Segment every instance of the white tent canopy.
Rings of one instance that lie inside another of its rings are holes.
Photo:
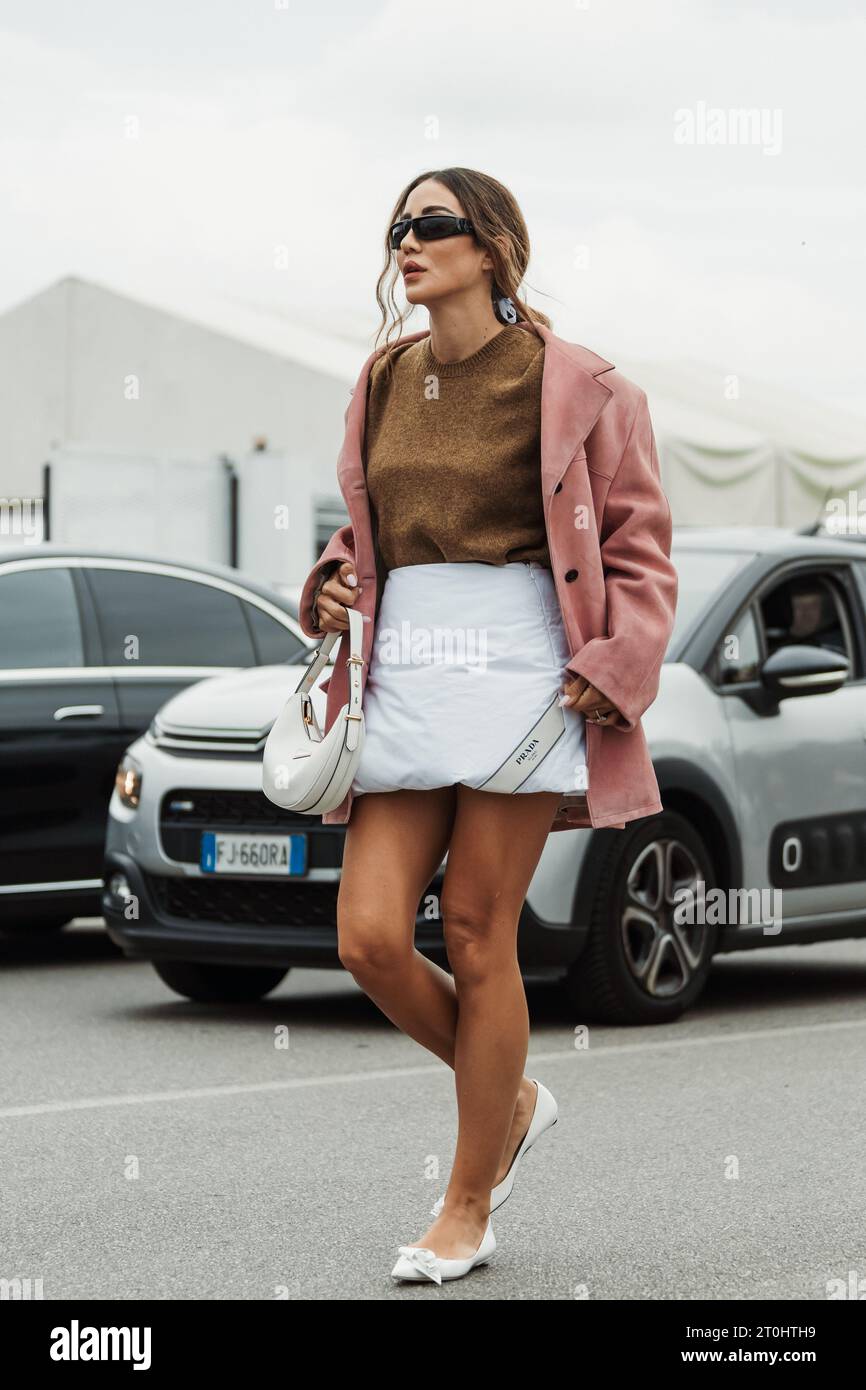
[[[732,375],[702,364],[616,360],[616,366],[647,392],[658,445],[664,483],[675,521],[680,524],[768,524],[796,527],[827,516],[841,505],[847,507],[851,490],[866,501],[866,419],[773,385]]]
[[[703,363],[625,359],[599,348],[617,368],[647,391],[659,450],[664,485],[677,524],[765,524],[798,527],[824,516],[829,498],[847,504],[849,491],[856,490],[866,503],[866,419],[783,388]],[[372,346],[372,335],[364,340],[352,324],[343,335],[297,322],[269,308],[245,305],[215,296],[192,298],[172,296],[172,309],[232,337],[279,353],[315,371],[325,372],[352,385]],[[426,325],[415,315],[403,331],[414,332]]]
[[[295,319],[271,305],[252,305],[219,295],[138,283],[139,299],[71,276],[0,315],[0,495],[39,495],[42,466],[54,445],[85,445],[245,456],[254,434],[302,457],[322,498],[336,498],[335,463],[350,389],[371,349],[374,331],[363,339],[354,320],[341,335]],[[620,357],[612,345],[588,343],[648,393],[665,488],[677,524],[765,524],[798,527],[851,507],[851,494],[866,501],[866,419],[798,393],[695,362],[634,360]],[[145,387],[134,407],[124,398],[124,374],[141,374]],[[422,328],[414,315],[405,331]]]

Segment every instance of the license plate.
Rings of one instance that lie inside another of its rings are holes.
[[[307,870],[307,835],[303,833],[287,835],[204,832],[201,837],[200,866],[204,873],[285,876],[304,875]]]

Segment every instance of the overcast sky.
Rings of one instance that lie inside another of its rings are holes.
[[[427,4],[338,0],[90,0],[81,4],[0,0],[0,310],[70,273],[168,304],[190,290],[256,306],[359,340],[359,369],[378,320],[373,294],[387,215],[401,186],[424,169],[460,164],[490,172],[514,190],[532,235],[529,301],[550,315],[554,331],[610,358],[694,359],[789,386],[866,414],[866,191],[864,185],[866,19],[854,2],[744,4],[695,0],[437,0]],[[762,125],[744,141],[733,114],[743,107],[761,112]],[[709,143],[707,122],[713,109],[725,143]],[[291,249],[288,268],[274,266],[279,246]],[[427,326],[421,310],[409,329]]]

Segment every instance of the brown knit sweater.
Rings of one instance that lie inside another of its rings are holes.
[[[396,567],[448,561],[479,561],[497,565],[529,559],[550,567],[543,508],[540,453],[540,412],[544,343],[534,332],[509,324],[474,353],[460,362],[441,363],[432,355],[429,336],[398,347],[393,354],[393,376],[387,380],[383,355],[373,363],[368,383],[364,453],[368,490],[381,565],[386,572]]]

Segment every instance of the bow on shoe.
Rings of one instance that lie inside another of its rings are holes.
[[[438,1264],[438,1258],[432,1250],[422,1247],[402,1245],[398,1247],[398,1253],[406,1257],[410,1263],[428,1278],[441,1285],[442,1279]]]

